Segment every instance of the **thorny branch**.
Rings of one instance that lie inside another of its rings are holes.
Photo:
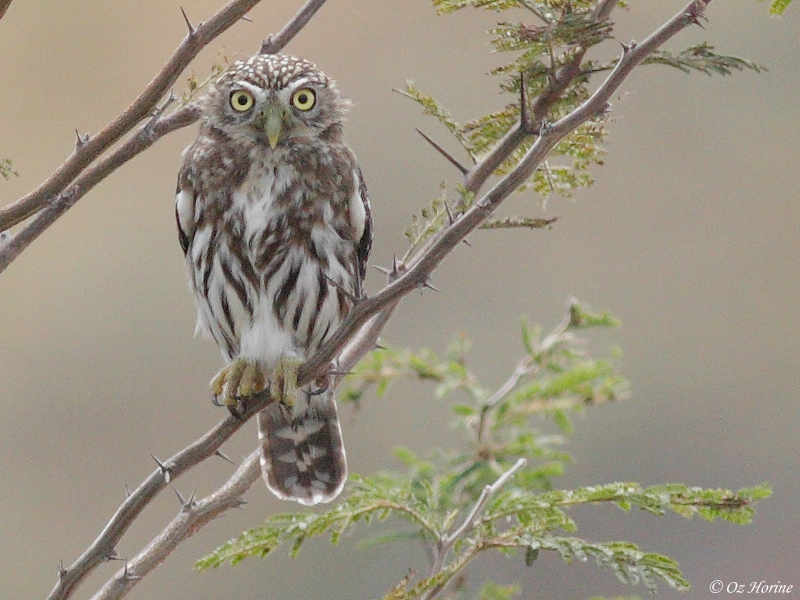
[[[2,19],[12,1],[13,0],[0,0],[0,19]]]
[[[4,270],[26,247],[92,187],[107,176],[121,164],[151,145],[159,135],[147,144],[147,138],[153,134],[161,117],[156,108],[160,100],[167,94],[180,75],[200,51],[239,20],[261,0],[231,0],[206,22],[193,27],[187,21],[188,33],[165,65],[134,102],[117,118],[94,136],[80,137],[73,153],[45,182],[24,197],[0,211],[0,231],[4,231],[38,213],[37,217],[0,249],[0,273]],[[104,161],[106,168],[95,168],[93,179],[82,178],[83,187],[74,180],[105,152],[141,122],[151,116],[155,112],[155,116],[141,128],[131,140]],[[162,128],[160,135],[196,120],[199,116],[194,108],[185,107],[169,117],[172,129]],[[114,158],[128,154],[122,161]],[[138,146],[138,151],[131,152],[133,146]],[[137,143],[133,143],[135,138],[140,138]]]
[[[0,211],[0,233],[35,215],[34,219],[0,248],[0,273],[41,234],[98,183],[107,177],[123,164],[148,148],[164,135],[195,122],[199,117],[199,110],[192,104],[184,106],[167,116],[162,115],[171,102],[172,95],[157,109],[157,105],[188,65],[203,48],[240,19],[262,0],[232,0],[207,22],[193,26],[184,12],[188,33],[168,62],[134,102],[114,121],[94,136],[79,137],[75,150],[63,165],[35,190]],[[324,4],[327,0],[308,0],[278,34],[268,37],[262,44],[261,53],[274,53],[284,48]],[[151,114],[151,118],[119,148],[89,169],[102,154]]]
[[[411,291],[426,285],[431,274],[468,234],[476,230],[538,167],[555,146],[582,123],[608,111],[608,100],[639,63],[677,33],[701,19],[710,0],[694,0],[641,43],[626,46],[615,68],[586,102],[550,126],[543,119],[551,105],[580,71],[566,64],[555,77],[549,103],[536,99],[530,111],[522,110],[522,118],[496,148],[464,174],[464,183],[469,194],[479,191],[497,167],[530,135],[539,135],[522,160],[464,213],[460,214],[404,263],[396,263],[387,272],[390,283],[374,296],[362,299],[327,343],[299,370],[298,383],[302,385],[327,372],[335,358],[340,373],[348,370],[375,345],[382,329],[401,299]],[[271,401],[264,392],[246,402],[244,416],[240,421],[230,416],[205,435],[161,465],[122,504],[98,538],[70,568],[63,569],[49,600],[67,599],[79,583],[103,560],[116,557],[114,546],[144,508],[167,484],[167,474],[172,480],[211,455],[251,417]],[[252,453],[222,488],[198,502],[187,501],[176,518],[143,550],[105,585],[94,598],[120,598],[183,540],[218,515],[241,504],[241,496],[258,477],[257,453]],[[87,166],[85,148],[92,144],[94,159],[114,141],[104,146],[97,141],[103,133],[103,143],[115,135],[114,142],[149,113],[166,90],[166,86],[140,117],[121,133],[119,124],[139,101],[100,134],[80,145],[76,152],[45,184],[0,214],[0,230],[33,214],[30,206],[45,207],[51,197],[68,198],[69,182]],[[186,51],[187,42],[204,30],[207,40],[214,39],[207,29],[213,21],[218,29],[229,22],[218,15],[239,8],[243,15],[257,0],[248,2],[231,2],[207,24],[194,27],[176,52],[197,52],[194,47]],[[165,134],[198,118],[188,107],[142,127]],[[118,157],[111,153],[104,162],[82,175],[85,184],[101,179],[126,160],[124,152]],[[303,26],[290,24],[276,36],[266,40],[264,47],[274,52]],[[489,497],[522,465],[518,463],[484,492],[472,512],[478,514]],[[294,18],[307,20],[323,4],[324,0],[309,0]],[[606,18],[617,0],[601,0],[596,11],[597,18]],[[118,150],[136,155],[139,132]],[[454,540],[450,535],[440,543],[441,566]],[[471,514],[455,533],[464,534],[470,526]],[[8,262],[0,249],[0,271]],[[102,164],[113,164],[104,172]],[[516,135],[513,145],[507,138]]]

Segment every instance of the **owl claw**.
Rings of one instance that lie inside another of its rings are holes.
[[[255,394],[263,390],[265,386],[264,376],[258,363],[254,361],[242,358],[237,358],[219,372],[209,384],[214,395],[215,404],[219,404],[219,399],[223,400],[222,405],[227,406],[233,415],[239,417],[243,413],[244,409],[241,399]]]
[[[291,407],[296,403],[298,393],[297,378],[298,370],[302,363],[300,360],[288,357],[282,357],[278,362],[272,374],[270,389],[273,398],[277,401]]]

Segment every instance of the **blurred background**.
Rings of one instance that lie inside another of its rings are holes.
[[[505,211],[560,218],[551,231],[479,232],[453,254],[433,277],[439,293],[412,294],[401,306],[383,336],[388,344],[441,351],[462,332],[476,341],[470,364],[488,388],[505,381],[521,352],[518,330],[522,314],[549,330],[560,320],[567,295],[619,316],[623,328],[591,337],[595,356],[620,346],[620,368],[632,383],[628,401],[593,408],[578,419],[575,439],[566,447],[576,458],[559,485],[569,487],[620,480],[730,487],[771,482],[775,497],[761,503],[753,526],[624,513],[608,505],[572,511],[583,537],[600,540],[626,539],[677,559],[694,588],[682,597],[708,598],[711,580],[793,584],[800,591],[798,428],[800,421],[800,263],[798,177],[800,3],[779,19],[769,19],[766,2],[733,0],[711,4],[705,29],[693,28],[669,43],[676,50],[706,39],[722,52],[753,59],[770,71],[709,78],[656,67],[640,68],[615,97],[606,165],[595,169],[598,184],[568,200],[551,198],[545,212],[531,193],[515,198]],[[54,585],[60,559],[69,566],[93,540],[125,497],[154,467],[150,453],[166,459],[225,416],[210,404],[207,383],[222,363],[213,342],[193,338],[195,312],[175,231],[173,197],[181,151],[196,135],[196,125],[169,136],[93,190],[0,277],[0,597],[43,598]],[[472,10],[437,18],[426,0],[331,0],[286,50],[317,62],[355,103],[345,132],[369,182],[376,224],[373,264],[386,265],[407,246],[402,233],[413,214],[438,194],[440,181],[455,182],[457,173],[413,131],[418,126],[456,152],[442,128],[393,90],[411,78],[465,121],[508,102],[487,72],[496,62],[483,31],[498,20],[495,14]],[[209,18],[222,0],[111,2],[14,1],[0,25],[0,157],[11,157],[19,176],[0,184],[0,200],[6,205],[37,186],[72,152],[76,129],[93,134],[124,110],[186,35],[180,5],[194,22]],[[428,561],[422,548],[393,546],[365,549],[349,537],[333,550],[324,538],[310,543],[295,561],[279,551],[274,556],[200,574],[191,570],[195,559],[271,514],[296,509],[273,499],[259,482],[247,494],[248,505],[207,526],[134,590],[130,598],[380,598],[414,566],[424,572]],[[428,446],[457,442],[447,405],[434,401],[426,388],[397,385],[382,401],[370,395],[359,412],[345,406],[342,418],[351,471],[361,474],[399,466],[391,450],[401,444],[423,453]],[[579,599],[595,595],[647,594],[618,583],[611,573],[543,553],[530,570],[521,561],[485,557],[467,575],[472,591],[484,576],[523,585],[523,598]],[[205,51],[192,65],[201,80],[220,57],[248,56],[299,8],[301,0],[265,1]],[[615,13],[618,40],[640,39],[685,5],[685,0],[652,0]],[[166,490],[116,548],[121,557],[131,557],[177,512],[179,502]],[[216,458],[176,482],[180,492],[206,495],[227,479],[232,467]],[[256,446],[255,426],[249,424],[222,449],[237,460]],[[74,597],[86,598],[121,565],[102,565]],[[366,288],[378,290],[384,278],[372,269]],[[599,53],[609,57],[619,49],[612,41]],[[660,598],[679,596],[662,587]]]

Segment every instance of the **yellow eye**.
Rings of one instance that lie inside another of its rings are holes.
[[[313,108],[316,101],[315,92],[309,88],[302,88],[294,93],[292,97],[292,103],[295,108],[301,111],[307,111]]]
[[[252,94],[245,90],[237,90],[232,93],[230,97],[230,104],[233,109],[237,111],[242,112],[249,110],[253,106],[254,102]]]

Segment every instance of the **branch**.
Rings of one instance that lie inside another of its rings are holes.
[[[286,46],[307,24],[319,9],[325,4],[326,0],[308,0],[288,23],[277,34],[269,36],[263,42],[259,53],[264,54],[276,53]]]
[[[142,578],[164,561],[179,544],[229,509],[240,507],[244,503],[242,496],[260,476],[260,450],[257,449],[250,454],[222,487],[199,501],[194,501],[193,497],[183,502],[179,512],[165,528],[137,555],[129,561],[93,596],[91,600],[118,600],[128,593]]]
[[[9,239],[7,244],[0,249],[0,273],[18,257],[33,241],[94,187],[126,162],[150,147],[163,136],[175,130],[187,126],[199,118],[199,109],[193,105],[187,105],[168,116],[148,122],[116,150],[85,171],[84,174],[46,205],[27,226]]]
[[[82,555],[69,568],[61,570],[59,580],[49,595],[47,600],[64,600],[70,596],[78,585],[100,564],[106,560],[116,557],[115,547],[120,539],[145,508],[168,483],[177,479],[185,472],[216,453],[224,442],[234,434],[248,420],[267,405],[269,401],[246,402],[241,420],[229,416],[203,436],[167,460],[160,463],[157,469],[134,490],[122,504],[97,538]]]
[[[472,510],[459,527],[450,534],[443,533],[437,544],[432,568],[429,577],[434,577],[443,571],[446,559],[456,541],[461,537],[469,534],[479,523],[479,518],[490,498],[500,490],[513,475],[527,463],[526,458],[519,458],[515,464],[502,474],[493,484],[485,486]],[[447,582],[445,581],[426,592],[420,600],[430,600],[442,589]]]
[[[525,89],[524,82],[522,82],[523,105],[521,107],[521,118],[486,156],[472,167],[464,177],[464,189],[470,193],[477,193],[487,180],[524,140],[529,135],[538,133],[552,105],[580,73],[580,66],[588,49],[582,48],[575,53],[572,59],[554,74],[544,91],[538,96],[529,110],[524,99]],[[600,21],[608,18],[619,0],[601,0],[594,11],[594,20]]]
[[[468,210],[434,236],[405,265],[401,265],[396,279],[375,295],[356,304],[336,332],[298,371],[298,383],[302,385],[311,381],[339,354],[344,345],[372,317],[387,307],[396,303],[408,293],[425,285],[434,271],[461,242],[476,229],[521,185],[528,179],[557,144],[584,122],[608,111],[608,101],[637,65],[664,43],[683,29],[698,22],[710,0],[693,0],[689,5],[639,44],[632,43],[624,51],[616,67],[588,100],[554,124],[543,128],[538,138],[519,163]],[[507,149],[507,155],[500,160],[501,163],[516,147]],[[472,169],[477,169],[483,161]]]
[[[43,208],[54,198],[63,193],[70,182],[104,152],[141,121],[150,115],[159,101],[175,83],[182,72],[203,48],[235,23],[261,0],[232,0],[208,21],[199,25],[190,31],[161,70],[136,99],[121,115],[97,134],[78,146],[66,162],[35,190],[0,212],[0,230],[5,230],[31,216]]]
[[[13,0],[0,0],[0,19],[2,19],[6,12],[9,6]]]
[[[189,32],[159,73],[132,104],[115,120],[94,137],[82,138],[69,159],[35,190],[0,211],[0,231],[5,231],[37,213],[37,217],[0,249],[0,273],[45,230],[50,226],[92,188],[123,164],[149,147],[164,135],[195,122],[199,117],[199,109],[192,105],[185,106],[166,117],[162,116],[164,106],[126,142],[80,178],[75,179],[107,150],[153,112],[158,102],[172,86],[183,71],[202,49],[246,14],[259,0],[232,0],[209,20],[194,27],[187,21]],[[308,0],[277,35],[269,37],[262,45],[262,51],[276,52],[281,50],[308,22],[326,0]]]

